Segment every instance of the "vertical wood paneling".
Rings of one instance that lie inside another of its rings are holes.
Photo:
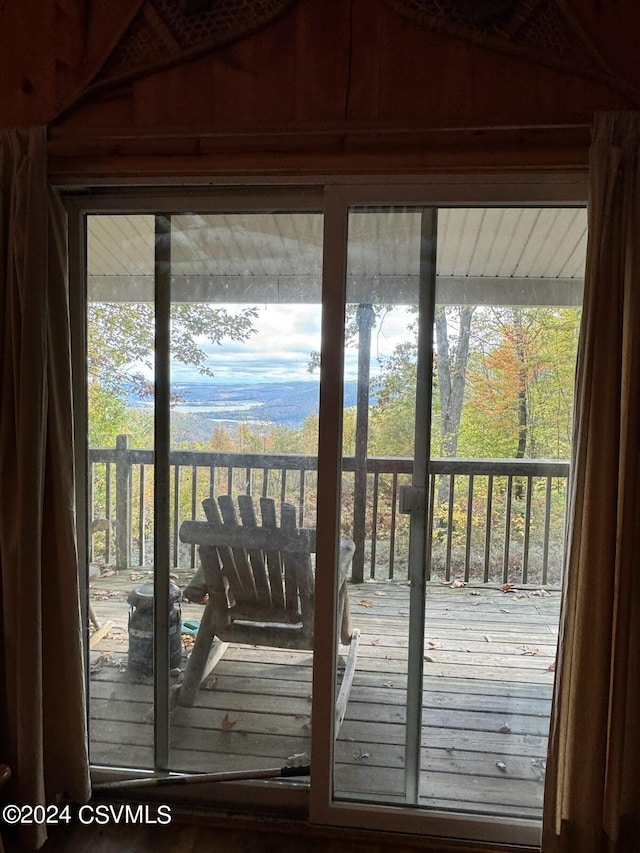
[[[0,2],[0,127],[44,124],[53,113],[55,98],[55,42],[50,38],[54,28],[54,0],[9,0],[9,2]]]

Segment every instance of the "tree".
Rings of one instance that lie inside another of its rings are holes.
[[[444,306],[436,306],[435,313],[436,362],[438,392],[440,407],[440,456],[455,456],[457,452],[458,437],[464,399],[470,343],[472,319],[476,306],[465,305],[447,310]],[[450,328],[457,320],[457,331],[451,335]]]
[[[574,375],[579,319],[579,309],[537,307],[533,308],[495,308],[479,313],[476,327],[477,334],[468,369],[468,391],[461,424],[461,441],[466,455],[525,458],[566,458],[570,452]]]
[[[408,456],[413,456],[414,437],[417,339],[397,345],[392,355],[383,360],[381,372],[375,381],[374,387],[377,393],[377,403],[372,412],[370,421],[371,431],[369,446],[372,454]]]
[[[88,382],[97,382],[104,389],[120,397],[130,392],[142,397],[150,396],[151,387],[148,377],[153,370],[155,335],[155,309],[152,303],[90,302],[88,306],[87,341]],[[196,303],[173,303],[171,311],[171,355],[180,363],[192,367],[201,375],[212,376],[212,371],[206,364],[207,357],[203,343],[221,344],[223,340],[246,341],[254,331],[253,322],[258,309],[250,307],[233,314],[222,308]]]

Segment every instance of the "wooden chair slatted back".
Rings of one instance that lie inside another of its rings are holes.
[[[278,622],[291,625],[302,623],[307,640],[313,629],[314,583],[310,552],[314,539],[310,531],[302,531],[297,527],[295,507],[282,503],[280,528],[277,524],[275,500],[264,497],[260,499],[261,524],[259,525],[252,496],[242,495],[238,497],[239,520],[232,497],[223,494],[217,500],[207,499],[202,503],[208,523],[185,521],[180,531],[182,540],[198,544],[208,588],[223,595],[231,624],[235,616],[245,621]]]

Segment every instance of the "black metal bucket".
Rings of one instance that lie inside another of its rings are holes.
[[[128,664],[130,669],[141,674],[148,675],[153,674],[154,638],[154,582],[146,582],[133,589],[127,600],[130,606],[128,625],[129,635]],[[181,628],[180,589],[171,582],[169,590],[169,646],[170,668],[180,667],[182,651]]]

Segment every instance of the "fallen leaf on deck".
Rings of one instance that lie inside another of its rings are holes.
[[[373,607],[373,602],[369,600],[365,599],[363,599],[358,602],[359,604],[360,605],[364,607],[369,608]]]
[[[506,593],[511,591],[514,589],[513,585],[509,583],[505,583],[500,587],[503,593]]]
[[[501,771],[506,773],[506,765],[501,761],[496,761],[495,766]]]
[[[384,687],[388,688],[392,688],[393,687],[393,683],[389,681],[385,681],[387,682],[384,682]]]
[[[509,725],[505,724],[499,728],[499,732],[505,734],[511,733],[511,730]]]
[[[434,658],[428,655],[425,655],[424,658],[425,661],[429,663],[434,663],[436,662]]]
[[[354,754],[354,758],[358,761],[371,757],[371,753],[358,750],[358,752]]]
[[[443,648],[443,643],[438,641],[428,641],[428,646],[430,649],[434,649]]]
[[[377,646],[380,644],[380,640],[379,638],[375,638],[371,640],[371,645]]]
[[[500,612],[508,614],[510,613],[510,610],[506,608],[500,608]]]
[[[227,712],[223,718],[221,722],[221,727],[223,731],[231,731],[236,724],[237,720],[231,721]]]
[[[142,574],[141,573],[136,571],[133,571],[129,573],[129,579],[132,580],[137,580],[141,578]]]
[[[548,665],[547,670],[548,671],[555,672],[556,666],[556,661],[554,660]]]
[[[476,590],[473,590],[468,593],[472,596],[477,596],[481,595],[480,591]]]
[[[539,654],[539,648],[530,646],[524,645],[521,646],[523,655],[529,655],[533,656]]]
[[[546,770],[546,760],[539,758],[535,758],[531,760],[531,767],[532,773],[536,776],[539,781],[544,781]]]
[[[463,581],[458,580],[454,580],[450,585],[451,588],[460,588],[465,586],[465,582]]]
[[[300,753],[295,753],[290,756],[286,759],[287,764],[292,765],[302,765],[307,764],[309,760],[309,755],[305,752]]]
[[[537,589],[539,590],[534,590],[531,592],[531,596],[542,597],[547,597],[551,596],[551,593],[544,589]]]
[[[484,636],[485,641],[489,643],[493,642],[492,641],[492,637],[488,634]]]
[[[448,746],[450,747],[445,747],[445,751],[451,753],[455,751],[455,746]]]
[[[114,657],[112,653],[108,652],[109,653],[101,654],[90,666],[90,673],[96,673],[102,669],[102,667],[106,665],[111,666],[117,665],[114,661]]]
[[[376,591],[373,593],[377,596],[386,596],[387,594],[386,592],[382,591]]]

